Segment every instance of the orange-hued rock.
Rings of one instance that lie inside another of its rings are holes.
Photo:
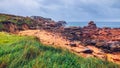
[[[63,47],[67,44],[69,44],[69,41],[66,40],[58,35],[57,35],[53,33],[42,30],[27,30],[25,31],[21,31],[20,30],[19,35],[21,35],[34,36],[38,38],[43,44],[52,45]]]
[[[18,30],[16,24],[13,23],[8,21],[4,21],[6,22],[2,22],[3,26],[4,26],[3,30],[7,32],[14,33],[16,33]]]
[[[84,46],[78,43],[79,42],[74,42],[74,44],[78,45],[74,47],[71,47],[70,44],[71,44],[70,41],[64,38],[59,34],[50,32],[43,30],[27,30],[25,31],[21,31],[17,34],[21,35],[34,36],[38,38],[43,44],[51,45],[57,47],[55,46],[67,49],[71,51],[72,52],[73,52],[78,55],[85,57],[96,57],[101,59],[106,60],[117,63],[119,64],[120,62],[120,52],[119,54],[113,53],[115,54],[109,54],[105,53],[100,49],[94,46]]]
[[[113,40],[114,41],[120,41],[120,29],[113,29],[115,28],[111,29],[105,29],[101,28],[103,29],[99,30],[97,39],[109,40],[109,41]]]
[[[93,50],[94,53],[102,53],[101,49],[99,49],[94,46],[88,46],[86,47],[92,50]]]
[[[120,53],[117,53],[113,54],[107,54],[107,60],[113,62],[120,64]]]
[[[29,28],[29,26],[28,25],[24,23],[25,24],[22,24],[21,28],[22,26],[22,30],[28,30]]]

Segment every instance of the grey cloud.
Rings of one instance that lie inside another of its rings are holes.
[[[107,19],[105,20],[110,19],[119,19],[120,17],[120,12],[119,14],[120,10],[120,0],[98,0],[100,1],[96,0],[1,0],[0,3],[0,12],[10,13],[15,14],[27,16],[25,15],[40,15],[46,17],[51,17],[56,20],[63,20],[72,21],[89,20],[102,20]]]

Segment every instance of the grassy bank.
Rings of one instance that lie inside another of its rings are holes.
[[[27,17],[18,16],[6,14],[0,14],[0,22],[9,21],[18,25],[21,25],[22,23],[31,24],[33,21],[31,18]]]
[[[56,48],[51,47],[49,46],[45,46],[40,43],[36,39],[32,37],[28,37],[12,35],[6,33],[0,32],[0,68],[120,68],[120,66],[117,65],[112,63],[103,61],[98,59],[93,58],[89,58],[85,59],[86,58],[79,57],[74,54],[70,53],[69,51]]]

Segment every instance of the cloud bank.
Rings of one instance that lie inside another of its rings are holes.
[[[75,21],[87,21],[91,20],[100,21],[120,21],[120,0],[0,0],[0,13],[7,13],[19,15],[28,16],[35,15],[40,16],[53,18],[54,20],[58,20]]]

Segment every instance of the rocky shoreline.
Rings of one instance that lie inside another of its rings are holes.
[[[35,16],[27,17],[27,19],[30,19],[32,23],[30,24],[25,23],[24,18],[26,19],[26,17],[25,17],[17,16],[20,17],[21,18],[17,21],[22,23],[20,25],[16,24],[15,23],[8,20],[2,21],[1,22],[2,26],[3,24],[3,28],[0,29],[0,31],[4,31],[12,33],[17,33],[22,30],[23,30],[33,29],[31,30],[37,29],[44,30],[55,33],[59,34],[58,33],[66,39],[70,41],[71,41],[71,46],[76,46],[76,43],[73,42],[77,42],[76,41],[85,46],[89,45],[94,46],[95,46],[102,49],[105,52],[109,53],[116,52],[120,52],[120,28],[113,28],[107,27],[101,28],[97,27],[97,25],[93,22],[95,21],[90,21],[87,26],[81,27],[75,27],[77,26],[69,27],[65,27],[66,24],[68,24],[64,21],[60,21],[56,22],[54,21],[50,18],[44,18],[40,16]],[[11,17],[12,20],[14,18],[16,20],[15,18],[18,17],[14,15],[9,15],[7,16],[13,16],[13,18]]]
[[[113,28],[107,27],[101,28],[97,27],[97,25],[93,22],[95,21],[90,21],[87,26],[81,27],[75,27],[77,26],[69,27],[65,27],[66,24],[68,24],[64,21],[60,21],[56,22],[49,18],[45,18],[38,16],[25,17],[17,16],[19,17],[15,16],[7,15],[8,16],[7,18],[9,19],[0,21],[0,26],[2,26],[2,28],[0,28],[0,31],[5,31],[11,33],[17,34],[21,32],[21,31],[25,31],[30,30],[43,30],[48,32],[49,33],[53,33],[51,38],[54,37],[53,35],[60,36],[59,38],[62,38],[65,40],[69,41],[69,43],[65,43],[64,45],[70,47],[69,49],[70,49],[78,54],[81,53],[83,55],[87,55],[97,57],[106,59],[105,58],[107,54],[111,59],[111,56],[120,63],[120,58],[118,57],[120,54],[120,28]],[[37,32],[35,31],[33,34],[33,36],[39,33],[39,31]],[[26,23],[26,20],[30,21],[32,23]],[[19,23],[14,23],[14,21],[20,22]],[[51,45],[54,44],[53,45],[57,43],[58,41],[56,43],[51,43]],[[33,33],[31,31],[30,32],[29,34],[31,34]],[[54,38],[54,40],[55,42],[55,39],[59,39],[57,38]],[[117,58],[114,57],[117,56]],[[114,63],[113,59],[112,60]],[[45,36],[47,36],[46,34]],[[40,37],[42,37],[41,35]],[[10,17],[12,18],[9,18]]]
[[[78,27],[75,27],[65,28],[63,32],[61,32],[63,36],[64,36],[72,42],[77,41],[81,42],[79,43],[84,45],[86,46],[89,45],[98,47],[99,48],[103,49],[103,51],[108,53],[115,52],[120,52],[120,28],[107,28],[109,27],[102,28],[98,28],[94,22],[92,21],[87,24],[89,25],[82,28]]]

